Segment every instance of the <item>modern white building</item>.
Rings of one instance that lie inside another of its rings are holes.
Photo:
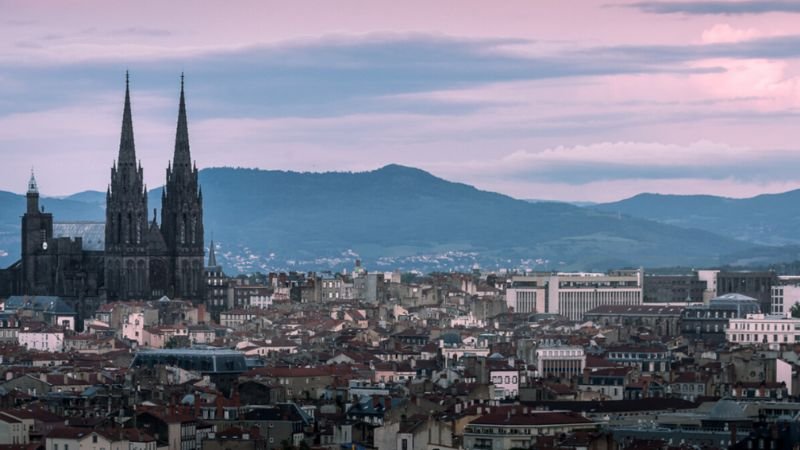
[[[791,284],[784,284],[776,285],[771,287],[771,312],[774,314],[779,314],[790,313],[792,308],[795,304],[800,303],[800,279]]]
[[[545,312],[546,307],[545,303],[546,293],[546,289],[542,287],[518,285],[519,286],[506,289],[506,302],[509,309],[516,313],[530,313]]]
[[[788,314],[748,314],[744,319],[730,319],[726,333],[726,338],[728,342],[740,344],[768,344],[776,346],[783,344],[792,344],[800,342],[800,319],[793,318]]]
[[[574,273],[536,274],[528,276],[513,276],[510,285],[506,292],[506,300],[508,307],[519,313],[546,313],[559,314],[575,321],[583,320],[584,313],[601,305],[638,305],[642,303],[643,293],[643,269],[636,270],[623,270],[606,273]]]

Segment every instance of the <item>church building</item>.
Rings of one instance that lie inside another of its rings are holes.
[[[166,170],[166,178],[161,197],[160,225],[156,217],[157,209],[149,216],[147,188],[144,183],[144,171],[136,156],[129,83],[127,75],[120,144],[117,159],[111,168],[110,181],[106,195],[106,218],[104,224],[81,223],[67,224],[54,223],[53,215],[40,207],[37,181],[32,172],[26,195],[27,207],[22,219],[22,237],[21,260],[0,273],[0,295],[20,294],[58,296],[82,301],[147,300],[164,296],[196,301],[205,300],[203,204],[197,169],[191,159],[183,80],[182,75],[175,145],[172,160]]]

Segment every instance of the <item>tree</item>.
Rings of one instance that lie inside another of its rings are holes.
[[[791,308],[791,316],[794,318],[800,318],[800,302],[794,304]]]

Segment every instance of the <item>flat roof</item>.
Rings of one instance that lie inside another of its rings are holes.
[[[180,348],[176,349],[142,349],[136,352],[139,354],[168,355],[195,356],[243,356],[243,353],[235,350],[218,348],[208,349],[184,348]]]

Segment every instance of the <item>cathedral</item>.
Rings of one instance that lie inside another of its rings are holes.
[[[196,301],[204,300],[204,240],[202,192],[198,182],[198,171],[191,158],[182,74],[176,135],[173,157],[166,170],[166,180],[161,195],[160,225],[154,207],[152,219],[149,214],[147,189],[143,180],[144,172],[136,156],[129,81],[126,73],[126,86],[119,151],[110,173],[110,181],[106,194],[106,223],[54,223],[53,215],[40,206],[37,182],[32,172],[26,195],[27,207],[22,219],[22,240],[21,259],[0,274],[1,294],[52,295],[76,300],[77,306],[83,306],[84,301],[146,300],[165,296]]]

